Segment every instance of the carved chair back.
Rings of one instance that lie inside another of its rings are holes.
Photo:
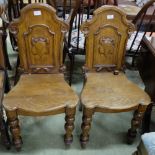
[[[120,70],[123,68],[124,60],[124,56],[126,47],[127,39],[128,41],[129,32],[133,30],[134,28],[133,24],[127,21],[126,16],[121,10],[114,6],[102,6],[95,11],[92,20],[86,21],[81,27],[81,31],[85,34],[86,40],[86,65],[85,67],[89,70],[94,70],[99,71],[103,69],[115,69]]]
[[[85,45],[84,47],[85,42],[82,33],[81,35],[80,27],[81,25],[84,21],[92,18],[93,11],[98,8],[102,6],[103,5],[117,5],[117,0],[77,0],[77,2],[76,6],[77,6],[75,10],[76,11],[76,15],[74,17],[74,22],[72,22],[72,26],[71,24],[72,29],[70,29],[68,42],[68,46],[73,49],[72,50],[71,52],[74,54],[85,54]]]
[[[155,31],[155,6],[153,5],[155,2],[155,0],[151,0],[147,2],[142,8],[133,20],[132,23],[133,21],[133,23],[136,27],[136,31],[132,39],[132,42],[129,44],[132,46],[130,46],[128,51],[129,55],[134,56],[136,56],[136,53],[137,55],[140,48],[141,44],[140,45],[142,38],[143,40],[143,37],[148,33],[146,32],[150,32],[150,37]]]
[[[20,17],[10,24],[10,29],[12,33],[16,35],[19,51],[20,65],[20,69],[21,69],[26,73],[53,73],[58,72],[61,66],[62,66],[63,46],[63,40],[65,33],[68,29],[69,26],[59,18],[57,17],[55,9],[47,4],[37,3],[33,4],[30,4],[25,7],[21,10],[21,15]]]

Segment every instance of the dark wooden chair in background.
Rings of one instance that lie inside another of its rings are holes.
[[[2,142],[6,147],[8,150],[10,147],[10,139],[9,137],[7,124],[4,118],[4,113],[2,105],[4,93],[4,91],[8,92],[9,90],[9,82],[7,76],[5,57],[6,55],[4,54],[4,50],[5,50],[3,46],[3,32],[1,29],[0,34],[0,126],[1,140]],[[0,10],[1,14],[3,12],[3,8],[1,6]]]
[[[82,146],[85,146],[89,138],[89,133],[91,125],[92,117],[95,112],[112,113],[125,112],[135,110],[134,116],[131,122],[131,127],[128,131],[128,143],[132,142],[136,136],[136,131],[140,124],[144,113],[147,107],[150,103],[150,97],[141,89],[135,84],[128,80],[124,72],[124,59],[127,40],[130,32],[134,30],[134,26],[126,19],[126,15],[119,9],[113,6],[103,6],[95,11],[92,20],[84,23],[81,27],[82,32],[85,34],[86,40],[86,63],[84,67],[85,80],[85,84],[83,90],[81,94],[81,100],[83,107],[83,114],[82,133],[80,138]]]
[[[7,51],[6,40],[7,35],[6,28],[7,28],[6,24],[3,20],[5,15],[5,7],[7,6],[1,5],[0,6],[0,18],[1,16],[0,20],[2,21],[2,24],[0,28],[0,36],[1,46],[0,44],[1,48],[1,70],[2,68],[5,73],[5,93],[9,92],[10,88],[10,84],[8,76],[7,70],[11,70],[11,67]]]
[[[7,50],[6,41],[7,35],[6,28],[7,30],[7,25],[4,21],[3,18],[4,20],[6,5],[4,4],[2,5],[1,3],[0,8],[1,12],[0,13],[0,29],[2,36],[3,51],[4,55],[4,59],[5,67],[10,70],[11,70],[11,66],[8,55]]]
[[[132,34],[128,42],[127,47],[127,53],[126,55],[131,57],[133,58],[132,62],[132,66],[134,66],[135,60],[136,57],[139,56],[141,44],[141,42],[145,35],[146,36],[151,36],[152,34],[155,30],[155,6],[153,5],[155,2],[155,0],[150,0],[143,6],[139,12],[135,17],[132,22],[136,27],[136,31]]]
[[[36,3],[28,5],[21,10],[21,14],[20,18],[10,24],[10,29],[13,34],[17,37],[17,43],[19,52],[20,64],[19,68],[21,75],[19,80],[15,87],[8,93],[4,99],[4,103],[3,103],[8,119],[8,121],[12,135],[13,141],[17,150],[21,150],[22,141],[21,137],[19,124],[18,119],[18,115],[33,116],[55,115],[56,114],[65,113],[66,117],[65,118],[66,122],[65,126],[66,132],[64,139],[66,144],[70,144],[73,138],[72,133],[74,126],[74,121],[76,106],[78,102],[78,98],[73,91],[65,81],[63,75],[65,68],[63,65],[63,39],[66,33],[70,26],[57,17],[55,9],[47,4]]]
[[[142,130],[143,133],[150,132],[151,118],[152,110],[155,105],[155,68],[154,70],[155,64],[155,31],[152,35],[152,37],[146,37],[146,36],[142,39],[140,51],[140,56],[138,60],[138,69],[141,77],[144,83],[145,87],[145,91],[150,95],[151,99],[151,103],[148,107],[145,113],[143,121]]]
[[[8,127],[6,122],[4,118],[4,113],[2,105],[3,98],[4,94],[5,87],[4,83],[5,85],[5,73],[2,69],[0,72],[0,128],[1,138],[1,142],[4,144],[7,149],[10,149],[11,143],[10,145],[10,140],[8,132]]]

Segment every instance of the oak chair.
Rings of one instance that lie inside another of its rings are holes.
[[[21,10],[21,16],[10,24],[10,30],[16,37],[19,50],[20,65],[19,68],[21,75],[19,80],[15,87],[8,93],[4,99],[4,103],[3,104],[6,111],[11,132],[12,136],[13,142],[17,150],[20,150],[22,145],[22,141],[18,119],[18,115],[31,116],[40,116],[53,115],[63,113],[67,116],[65,118],[66,122],[65,127],[66,133],[64,138],[65,144],[70,144],[72,141],[72,132],[74,128],[74,120],[77,101],[78,103],[78,98],[73,91],[65,81],[64,78],[63,73],[65,69],[62,62],[63,51],[63,38],[69,27],[67,23],[63,22],[56,14],[56,10],[52,7],[46,4],[37,3],[28,5]]]
[[[83,70],[85,78],[85,84],[81,94],[81,100],[83,107],[83,115],[82,132],[80,140],[82,146],[85,146],[89,138],[89,133],[91,126],[92,117],[95,112],[112,113],[124,112],[128,111],[135,110],[134,116],[131,122],[131,127],[128,131],[128,142],[131,143],[136,136],[136,131],[139,126],[147,106],[150,102],[150,97],[142,90],[136,85],[129,81],[125,75],[124,70],[124,58],[127,40],[130,32],[134,30],[134,25],[127,21],[126,16],[121,10],[114,6],[104,6],[97,9],[94,13],[92,20],[87,21],[81,25],[81,31],[85,34],[86,40],[86,61]]]

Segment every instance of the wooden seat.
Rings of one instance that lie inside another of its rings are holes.
[[[131,143],[136,136],[136,130],[140,125],[142,118],[147,106],[150,102],[150,97],[142,90],[135,84],[128,80],[125,74],[124,57],[126,46],[127,40],[129,35],[134,29],[133,24],[128,21],[124,12],[117,7],[113,6],[102,6],[95,11],[92,19],[84,23],[81,27],[81,31],[85,34],[86,42],[86,62],[83,68],[85,79],[85,84],[83,90],[81,94],[81,100],[83,107],[83,115],[82,132],[80,140],[82,146],[86,147],[85,146],[89,139],[89,133],[91,125],[92,117],[95,112],[102,112],[109,113],[124,112],[128,111],[135,110],[134,116],[131,122],[131,128],[128,132],[128,142]]]
[[[148,95],[140,88],[136,85],[127,79],[127,78],[124,73],[121,73],[117,76],[112,73],[106,72],[104,73],[90,73],[86,74],[87,78],[87,81],[84,89],[82,93],[81,99],[84,106],[88,108],[96,108],[94,107],[106,109],[104,110],[107,111],[113,111],[111,112],[132,109],[136,107],[140,104],[147,105],[150,103],[150,99]]]
[[[36,3],[34,4],[30,4],[25,7],[21,10],[21,16],[9,25],[10,31],[16,36],[19,50],[19,54],[20,62],[18,72],[21,75],[18,82],[6,96],[3,104],[7,115],[10,128],[12,135],[13,142],[17,150],[21,149],[22,142],[19,125],[18,116],[19,115],[37,116],[50,115],[65,113],[66,115],[65,119],[66,121],[65,127],[66,133],[64,139],[66,144],[71,144],[73,139],[72,132],[74,128],[74,120],[76,108],[76,104],[78,103],[78,98],[71,88],[67,84],[64,79],[63,74],[65,71],[65,67],[63,64],[63,41],[65,34],[69,28],[68,24],[59,18],[56,14],[56,10],[52,7],[46,4]]]
[[[5,108],[9,110],[14,110],[15,106],[18,111],[19,108],[20,114],[24,115],[45,115],[45,113],[49,113],[55,111],[55,110],[59,110],[66,107],[75,107],[77,103],[78,99],[74,92],[73,91],[65,81],[64,78],[63,74],[35,74],[31,75],[22,75],[18,83],[11,91],[7,96],[5,99]]]

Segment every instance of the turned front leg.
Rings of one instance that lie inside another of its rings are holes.
[[[128,131],[128,138],[127,136],[128,140],[128,143],[131,144],[134,140],[135,139],[137,134],[137,130],[140,126],[143,118],[143,116],[146,110],[147,106],[143,105],[139,105],[137,110],[135,112],[133,118],[131,122],[131,127]]]
[[[18,117],[16,111],[7,111],[8,122],[10,127],[10,129],[12,136],[13,143],[15,146],[17,151],[20,151],[22,145],[22,141],[20,133],[20,130]]]
[[[83,120],[81,127],[82,128],[82,132],[80,138],[81,146],[84,147],[85,147],[86,144],[89,140],[89,133],[91,126],[92,116],[94,112],[94,109],[92,109],[84,108],[83,112],[83,116],[82,120]]]
[[[72,133],[74,128],[74,124],[75,116],[76,108],[66,108],[66,112],[65,121],[66,121],[65,126],[66,133],[64,137],[65,144],[69,145],[70,144],[71,144],[73,140],[73,136]]]

